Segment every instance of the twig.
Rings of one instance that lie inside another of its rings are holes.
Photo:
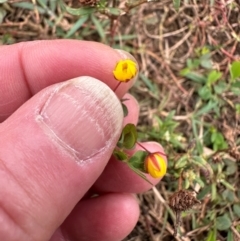
[[[150,51],[146,50],[146,53],[153,57],[159,61],[159,63],[163,64],[165,68],[170,75],[174,82],[177,86],[183,93],[187,95],[188,92],[180,85],[177,79],[173,73],[172,72],[168,64],[165,63],[164,60],[163,60],[158,56]]]

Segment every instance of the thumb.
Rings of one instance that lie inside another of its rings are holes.
[[[65,219],[73,208],[102,172],[116,144],[121,132],[123,117],[121,103],[107,85],[91,77],[80,77],[63,83],[51,86],[41,91],[26,103],[4,122],[0,126],[0,237],[4,240],[12,241],[47,240]]]

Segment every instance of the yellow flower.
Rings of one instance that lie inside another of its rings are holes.
[[[159,178],[162,177],[166,174],[167,166],[165,161],[161,153],[157,152],[153,153],[151,153],[146,156],[144,163],[144,165],[146,173],[151,174],[149,175],[155,178]]]
[[[125,59],[127,60],[120,60],[117,64],[113,72],[114,76],[118,81],[123,82],[127,82],[132,79],[132,78],[136,76],[138,70],[137,69],[137,64],[133,61],[129,59]]]

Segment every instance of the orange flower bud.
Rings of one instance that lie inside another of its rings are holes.
[[[149,175],[155,178],[160,178],[164,176],[166,174],[167,166],[166,162],[163,157],[161,153],[159,152],[154,152],[156,153],[151,153],[147,155],[144,161],[144,166],[146,173],[151,174]]]

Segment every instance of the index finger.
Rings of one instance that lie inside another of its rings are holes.
[[[42,89],[50,85],[80,76],[90,76],[105,82],[110,88],[114,89],[119,82],[114,79],[113,72],[116,65],[119,60],[128,58],[128,56],[100,43],[94,42],[71,40],[48,40],[46,41],[37,41],[21,43],[9,46],[4,46],[0,47],[0,56],[5,60],[0,63],[0,122],[4,120],[33,95]],[[133,81],[129,81],[120,85],[116,92],[119,97],[122,97],[132,85]]]

